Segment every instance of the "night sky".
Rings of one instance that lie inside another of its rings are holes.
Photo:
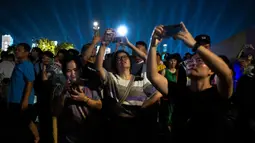
[[[117,28],[118,25],[125,24],[128,28],[128,36],[131,42],[135,42],[139,40],[149,41],[149,38],[154,27],[159,24],[176,24],[183,20],[186,26],[193,35],[202,34],[210,34],[213,43],[219,42],[237,33],[255,25],[255,0],[1,0],[0,9],[1,14],[0,25],[0,34],[12,34],[15,43],[24,42],[31,43],[32,38],[39,39],[37,38],[46,37],[52,40],[62,41],[66,41],[74,43],[77,49],[91,40],[93,34],[92,29],[93,20],[99,20],[102,34],[105,28]],[[183,54],[188,49],[179,42],[171,39],[162,42],[168,44],[168,52],[179,52]]]

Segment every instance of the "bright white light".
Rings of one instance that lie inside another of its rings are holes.
[[[99,24],[97,21],[94,21],[93,24],[93,29],[95,30],[99,30],[100,29]]]
[[[32,48],[36,47],[38,45],[36,43],[32,43]]]
[[[163,44],[163,47],[167,47],[167,44]]]
[[[57,46],[58,45],[58,41],[54,41],[54,45]]]
[[[111,52],[111,48],[108,47],[105,52],[105,54],[110,54]]]
[[[97,27],[99,25],[97,21],[96,20],[93,24],[93,26]]]
[[[118,27],[117,31],[120,37],[121,36],[126,36],[126,35],[128,31],[126,26],[121,26],[119,27]]]

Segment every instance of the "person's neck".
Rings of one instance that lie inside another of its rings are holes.
[[[20,62],[22,62],[28,60],[28,58],[21,58],[17,60]]]
[[[170,72],[175,72],[177,70],[175,68],[171,67],[169,69]]]
[[[198,91],[202,91],[212,87],[212,85],[211,85],[209,80],[206,78],[202,79],[198,79],[194,80],[191,79],[191,84],[189,88],[192,90],[190,91],[196,91],[194,92]]]
[[[124,79],[129,80],[131,78],[131,74],[129,69],[125,69],[125,70],[119,72],[119,76]]]

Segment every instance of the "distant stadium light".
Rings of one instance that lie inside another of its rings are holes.
[[[119,36],[126,36],[126,35],[128,31],[126,26],[122,25],[123,26],[119,26],[117,30]]]

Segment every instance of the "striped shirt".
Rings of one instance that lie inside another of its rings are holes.
[[[122,107],[120,110],[115,111],[117,115],[121,115],[126,114],[123,116],[135,116],[138,109],[143,105],[144,101],[145,101],[153,96],[156,92],[156,90],[149,81],[146,77],[142,78],[136,77],[130,89],[130,91],[127,97],[122,104],[123,109]],[[121,100],[124,95],[130,80],[127,80],[123,79],[119,76],[110,72],[106,72],[106,79],[104,82],[105,86],[107,86],[108,92],[107,90],[108,95],[105,96],[110,96],[118,102]]]

